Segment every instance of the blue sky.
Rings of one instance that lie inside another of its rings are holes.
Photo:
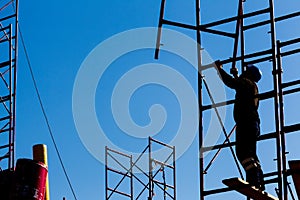
[[[72,107],[72,97],[76,76],[82,64],[97,45],[101,44],[109,38],[124,31],[146,27],[156,27],[158,23],[160,1],[96,1],[92,0],[84,3],[80,1],[60,1],[54,0],[49,2],[35,1],[20,1],[20,12],[19,19],[21,28],[47,115],[68,174],[78,199],[104,199],[104,165],[92,155],[82,143],[74,122]],[[184,76],[192,88],[196,91],[196,71],[190,63],[176,55],[161,51],[159,61],[153,59],[154,51],[150,49],[142,49],[121,56],[112,63],[102,76],[96,90],[95,103],[96,113],[103,129],[109,139],[118,146],[128,151],[139,152],[147,145],[147,140],[125,134],[115,122],[110,108],[112,90],[121,77],[136,66],[151,63],[167,65]],[[32,156],[31,148],[34,144],[43,143],[48,145],[50,193],[51,199],[74,199],[68,185],[52,143],[41,111],[29,72],[22,47],[20,46],[19,57],[17,101],[17,158]],[[168,87],[163,87],[157,84],[147,84],[135,91],[131,97],[128,107],[133,121],[140,126],[146,126],[151,122],[148,113],[150,105],[161,104],[167,113],[164,128],[154,137],[168,144],[176,134],[181,118],[180,102]],[[177,199],[198,199],[199,192],[197,148],[198,144],[196,136],[188,149],[177,161]],[[225,149],[215,163],[206,178],[207,188],[213,188],[222,186],[221,179],[238,176],[238,174],[229,151]],[[225,2],[221,0],[213,1],[202,1],[202,22],[205,23],[236,15],[237,11],[237,1]],[[210,56],[212,60],[229,58],[232,54],[233,40],[204,33],[202,37],[203,46]],[[195,24],[194,1],[167,0],[166,7],[166,18],[184,23]],[[246,33],[246,52],[250,53],[269,48],[268,26]],[[276,164],[273,160],[275,156],[275,144],[272,140],[257,145],[263,168],[267,172],[274,171]],[[300,33],[299,18],[285,22],[277,23],[277,38],[283,41],[299,37]],[[262,101],[260,107],[260,112],[262,120],[262,133],[274,132],[274,108],[272,100]],[[296,94],[285,97],[285,120],[287,125],[299,122],[299,106],[295,106],[300,95]],[[300,62],[299,55],[294,55],[283,60],[284,72],[283,78],[285,82],[298,79]],[[279,16],[300,10],[300,3],[292,0],[281,1],[275,0],[275,16]],[[267,61],[259,66],[264,75],[259,85],[261,92],[272,90],[271,65]],[[298,146],[299,136],[294,133],[287,137],[289,155],[288,159],[299,158]],[[247,1],[245,5],[245,12],[266,8],[268,1]],[[229,132],[233,125],[232,116],[232,107],[228,106],[225,119],[225,129]],[[207,199],[243,198],[234,191],[223,196],[212,196]],[[167,27],[195,39],[195,32],[176,28]],[[204,113],[204,130],[207,131],[213,113]],[[97,58],[103,60],[107,54],[117,52],[117,48],[113,46]],[[225,93],[228,99],[233,99],[234,93],[226,88]],[[234,23],[221,28],[234,32]],[[163,40],[165,47],[169,48],[168,38],[164,36]],[[133,38],[123,44],[134,44],[137,40]],[[209,103],[206,91],[204,91],[204,102]],[[267,188],[274,195],[274,184]],[[214,94],[215,86],[209,83],[210,88]],[[188,55],[196,53],[192,48]],[[208,72],[207,79],[215,71]],[[176,85],[177,80],[169,80]],[[223,135],[218,140],[223,142]],[[265,14],[262,19],[267,19]],[[229,70],[229,65],[224,67]],[[98,145],[103,148],[103,143]]]

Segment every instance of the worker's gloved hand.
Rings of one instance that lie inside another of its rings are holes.
[[[230,70],[230,74],[231,74],[236,78],[238,75],[238,70],[235,66],[235,68],[231,68]]]
[[[217,60],[213,63],[215,63],[217,69],[219,70],[223,68],[223,66],[220,61],[221,60]]]

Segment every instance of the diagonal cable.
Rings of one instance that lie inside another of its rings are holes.
[[[57,155],[59,159],[60,164],[62,168],[66,178],[69,186],[73,195],[74,199],[77,200],[77,198],[73,187],[71,183],[70,179],[68,175],[65,167],[60,153],[54,137],[53,132],[50,125],[47,114],[46,113],[42,100],[40,94],[37,84],[36,79],[35,79],[31,63],[29,57],[28,53],[24,40],[21,30],[20,25],[18,25],[20,36],[21,41],[26,58],[27,63],[30,73],[38,99],[42,112],[44,118],[53,144]]]

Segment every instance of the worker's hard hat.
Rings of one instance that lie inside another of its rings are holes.
[[[248,64],[246,67],[246,72],[250,74],[253,80],[253,81],[257,82],[261,79],[262,75],[262,73],[256,66],[252,64]]]

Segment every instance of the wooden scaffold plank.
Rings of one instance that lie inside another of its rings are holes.
[[[253,186],[252,186],[247,182],[239,178],[229,178],[231,179],[226,179],[222,181],[222,182],[230,188],[231,188],[241,193],[254,200],[277,200],[279,199],[266,192],[258,189]]]

